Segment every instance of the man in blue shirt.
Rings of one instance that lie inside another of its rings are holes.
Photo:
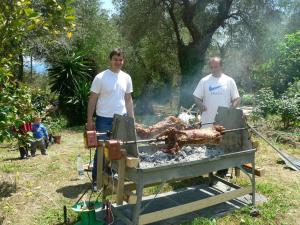
[[[36,140],[31,143],[31,156],[33,157],[35,156],[36,148],[40,148],[41,150],[41,154],[43,155],[47,155],[46,150],[46,146],[45,139],[49,139],[48,134],[46,127],[41,123],[41,118],[39,117],[35,117],[34,119],[34,123],[32,124],[32,128],[33,138]]]

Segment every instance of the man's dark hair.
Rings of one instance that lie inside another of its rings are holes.
[[[123,53],[122,49],[118,48],[116,48],[112,50],[109,56],[109,57],[111,60],[114,55],[120,56],[124,58],[124,51]]]

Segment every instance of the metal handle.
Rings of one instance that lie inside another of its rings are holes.
[[[267,143],[277,152],[280,156],[290,164],[289,166],[293,168],[294,170],[299,171],[299,170],[295,164],[289,159],[276,147],[261,134],[252,126],[247,123],[247,126],[255,133]]]

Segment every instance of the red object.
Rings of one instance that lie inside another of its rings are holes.
[[[107,224],[111,224],[113,221],[113,217],[111,208],[111,204],[107,199],[106,204],[106,212],[105,221]]]
[[[32,131],[32,123],[30,122],[26,123],[25,123],[18,127],[19,128],[13,127],[12,130],[13,128],[13,132],[17,133],[24,134],[28,132]]]
[[[87,149],[88,148],[97,147],[98,145],[97,136],[96,131],[86,131],[84,134],[85,145]]]
[[[26,123],[20,126],[20,129],[23,131],[27,132],[32,131],[32,124],[33,123],[29,122],[27,123]]]
[[[53,136],[55,141],[55,143],[60,144],[61,142],[61,136],[57,135],[58,136]]]
[[[119,141],[117,140],[107,140],[105,143],[105,147],[109,148],[108,149],[108,156],[109,160],[120,160],[122,157],[121,149],[121,145]]]

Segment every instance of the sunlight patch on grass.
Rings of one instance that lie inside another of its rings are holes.
[[[22,167],[23,167],[21,164],[12,162],[7,162],[3,163],[0,167],[0,170],[5,173],[13,173],[22,171]]]

